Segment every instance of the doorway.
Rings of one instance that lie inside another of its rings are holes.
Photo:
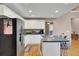
[[[72,40],[78,40],[79,38],[79,18],[73,18],[72,17],[71,22],[72,34],[71,33]]]
[[[71,18],[71,27],[72,31],[71,36],[71,44],[70,48],[65,51],[67,52],[66,56],[79,56],[79,18]]]

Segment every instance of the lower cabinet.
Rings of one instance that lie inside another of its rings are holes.
[[[42,55],[45,56],[60,56],[60,42],[43,42],[42,45]]]

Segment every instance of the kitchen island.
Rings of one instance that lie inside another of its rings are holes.
[[[45,56],[60,56],[60,52],[61,44],[60,46],[61,42],[67,43],[65,42],[69,42],[69,40],[61,38],[54,38],[50,37],[50,38],[47,39],[49,40],[44,40],[46,39],[42,40],[42,48],[41,52],[42,50],[42,55]]]

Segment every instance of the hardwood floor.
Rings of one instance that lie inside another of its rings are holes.
[[[25,51],[24,54],[24,56],[40,56],[41,54],[40,49],[40,45],[38,44],[32,44],[28,45],[31,46],[31,47],[29,51]]]
[[[79,40],[72,40],[71,45],[71,47],[67,49],[61,49],[63,52],[63,56],[79,56]],[[41,55],[40,50],[40,45],[38,44],[32,44],[31,47],[30,51],[27,52],[27,51],[24,52],[24,56],[40,56]]]
[[[63,56],[79,56],[79,40],[72,40],[71,45],[71,47],[67,49],[61,49],[64,53],[63,52]]]

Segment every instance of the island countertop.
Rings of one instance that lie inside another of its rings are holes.
[[[69,40],[67,39],[62,38],[58,37],[58,38],[49,37],[47,40],[45,39],[42,40],[42,42],[69,42]]]
[[[46,37],[48,38],[44,38],[40,41],[43,41],[41,42],[42,46],[42,50],[41,48],[42,54],[44,56],[60,56],[60,51],[62,41],[63,42],[67,43],[65,42],[69,42],[69,40],[67,39],[65,39],[61,37]]]

